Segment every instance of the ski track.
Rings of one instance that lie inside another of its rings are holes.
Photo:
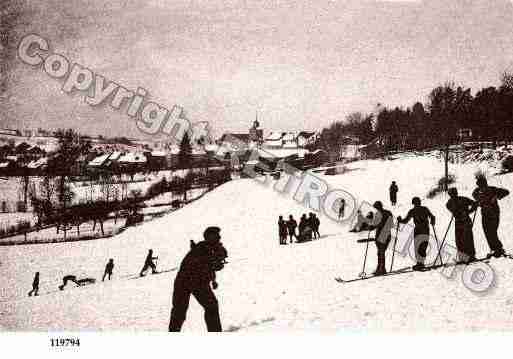
[[[278,244],[277,216],[293,214],[296,219],[309,211],[286,195],[281,195],[251,179],[231,181],[180,210],[123,232],[113,238],[81,242],[0,247],[0,329],[5,330],[94,330],[167,331],[173,282],[179,263],[189,248],[189,240],[200,241],[203,229],[210,225],[220,225],[222,239],[229,252],[228,264],[218,275],[219,288],[216,292],[219,299],[223,326],[227,331],[287,331],[291,330],[340,331],[394,330],[408,332],[413,331],[512,330],[513,292],[512,288],[513,262],[504,258],[489,262],[497,273],[496,287],[485,295],[478,295],[468,290],[460,280],[462,268],[457,267],[452,279],[445,278],[439,270],[420,273],[415,272],[345,284],[337,283],[333,278],[354,279],[360,273],[365,245],[356,243],[357,239],[366,237],[367,233],[348,233],[349,224],[338,224],[321,215],[321,240],[284,246]],[[348,167],[360,169],[336,176],[322,176],[333,188],[344,189],[361,200],[371,202],[380,199],[389,210],[388,187],[392,179],[399,184],[398,206],[391,209],[395,216],[407,214],[412,196],[419,195],[437,217],[437,230],[440,241],[450,218],[445,207],[446,197],[442,195],[427,201],[424,196],[443,174],[443,164],[432,157],[407,155],[393,161],[374,160],[355,162]],[[450,172],[457,175],[457,186],[461,194],[469,197],[474,185],[474,173],[479,167],[491,174],[493,169],[484,164],[450,165]],[[500,202],[502,216],[499,234],[506,248],[513,250],[512,238],[505,236],[513,231],[513,194]],[[160,257],[157,265],[164,273],[129,281],[141,268],[149,247]],[[184,331],[205,332],[202,309],[192,297]],[[56,289],[65,274],[96,278],[96,284],[76,288],[69,284],[63,292]],[[474,232],[478,258],[484,256],[488,250],[478,215]],[[40,297],[27,297],[35,270],[41,272]],[[113,280],[101,282],[104,267],[109,257],[115,260]],[[489,182],[513,190],[511,175],[490,177]],[[376,264],[376,246],[370,242],[366,273],[372,272]],[[396,269],[412,265],[412,261],[396,254],[394,265]],[[454,244],[453,228],[448,235],[447,243]],[[390,264],[390,251],[387,255],[387,269]]]

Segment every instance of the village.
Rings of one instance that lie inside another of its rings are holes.
[[[235,132],[225,133],[217,140],[195,137],[193,133],[185,145],[158,140],[131,139],[124,137],[112,138],[80,136],[80,140],[88,145],[71,160],[59,150],[65,131],[58,131],[15,129],[0,129],[0,187],[4,195],[0,203],[0,244],[25,243],[98,238],[113,235],[124,226],[117,221],[120,214],[126,218],[129,225],[161,215],[182,205],[230,179],[243,177],[244,166],[256,166],[260,162],[270,164],[271,172],[279,173],[279,163],[287,163],[301,170],[320,166],[329,160],[324,150],[315,149],[318,133],[314,131],[283,132],[269,131],[267,137],[256,119],[246,133]],[[64,224],[64,230],[59,234],[58,223],[78,211],[83,212],[86,205],[93,206],[98,210],[98,205],[105,207],[100,211],[104,217],[95,233],[96,218],[89,217],[80,219],[75,233],[67,232],[68,224]],[[95,220],[90,230],[80,229],[80,225],[89,220]],[[57,226],[57,232],[48,236],[49,227]],[[249,159],[256,150],[259,160]],[[133,201],[145,208],[134,209]],[[64,158],[66,162],[65,168],[58,164]]]

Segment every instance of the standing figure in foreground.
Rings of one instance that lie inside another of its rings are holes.
[[[155,263],[152,261],[158,259],[158,257],[153,257],[153,251],[151,248],[148,252],[144,265],[140,273],[141,278],[143,276],[144,276],[146,271],[150,268],[151,268],[152,272],[152,274],[156,274],[157,272]]]
[[[33,296],[38,296],[39,286],[39,277],[40,273],[38,272],[36,272],[34,277],[32,285],[32,289],[28,294],[28,296],[32,296],[33,293],[35,295]]]
[[[289,219],[287,222],[287,227],[291,245],[293,242],[293,237],[295,237],[297,241],[298,237],[296,234],[296,231],[297,223],[291,214],[290,216],[289,214]]]
[[[499,240],[497,232],[500,219],[500,207],[499,209],[498,201],[509,195],[509,191],[505,189],[489,186],[485,177],[479,177],[476,182],[477,187],[472,194],[473,197],[481,208],[482,226],[491,252],[488,256],[492,256],[499,257],[505,254],[501,241]]]
[[[113,271],[114,266],[114,262],[112,258],[111,257],[106,265],[104,273],[102,280],[103,281],[104,281],[106,276],[108,277],[108,280],[111,280],[111,276]]]
[[[392,182],[389,188],[390,201],[392,205],[392,206],[396,206],[397,202],[397,194],[399,190],[397,185],[395,181],[392,181]]]
[[[216,277],[215,272],[220,270],[224,267],[225,259],[228,257],[227,252],[220,240],[220,227],[209,227],[203,232],[204,240],[196,244],[191,241],[191,249],[182,261],[180,268],[175,279],[172,301],[172,307],[169,328],[169,332],[179,332],[185,320],[189,304],[191,293],[205,310],[204,316],[208,331],[213,332],[221,332],[222,330],[219,312],[219,307],[217,299],[212,289],[217,289],[218,285],[216,281]]]
[[[421,201],[419,197],[414,197],[412,200],[413,208],[408,213],[407,215],[403,220],[399,215],[398,220],[399,223],[408,223],[413,218],[415,226],[414,229],[414,241],[415,253],[417,264],[413,266],[412,270],[422,270],[425,266],[424,264],[427,253],[427,249],[429,244],[429,237],[430,231],[429,224],[435,226],[435,217],[427,207],[421,205]]]
[[[370,227],[369,225],[369,230],[376,230],[375,235],[375,241],[377,248],[377,253],[378,263],[376,271],[373,273],[376,275],[382,275],[386,273],[385,258],[386,251],[389,244],[391,240],[391,230],[393,226],[393,216],[391,212],[384,209],[381,201],[376,201],[373,206],[377,211],[377,213],[374,217],[374,222]]]
[[[283,220],[283,216],[279,216],[278,226],[279,232],[279,241],[280,245],[286,245],[287,239],[287,225],[285,221]]]
[[[475,251],[473,235],[473,224],[469,214],[473,212],[477,209],[477,203],[469,198],[461,196],[458,196],[458,192],[456,188],[450,188],[448,192],[450,198],[446,205],[447,209],[451,212],[454,217],[455,223],[455,240],[458,253],[458,261],[460,262],[469,263],[475,260]]]

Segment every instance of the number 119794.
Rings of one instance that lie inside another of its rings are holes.
[[[78,338],[51,338],[50,341],[51,347],[80,347],[80,339]]]

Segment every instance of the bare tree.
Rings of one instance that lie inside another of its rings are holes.
[[[513,90],[513,73],[505,70],[501,76],[501,86],[510,90]]]
[[[102,174],[100,178],[99,184],[100,186],[100,191],[102,195],[103,200],[108,203],[109,202],[114,199],[114,198],[116,187],[112,182],[112,178],[110,175],[106,174]]]

